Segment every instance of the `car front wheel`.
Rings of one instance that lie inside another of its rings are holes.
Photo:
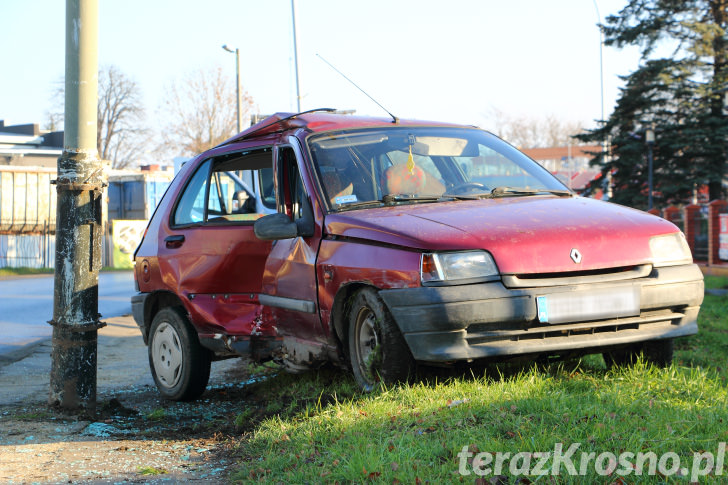
[[[349,352],[353,373],[358,384],[366,391],[371,391],[380,383],[390,384],[407,381],[415,371],[415,362],[403,337],[392,317],[374,289],[364,288],[354,295],[349,316]]]
[[[159,391],[165,398],[176,401],[187,401],[196,399],[204,392],[209,379],[211,363],[211,352],[200,345],[196,332],[188,320],[179,309],[171,308],[166,308],[158,312],[151,325],[148,349],[149,361],[152,375]]]

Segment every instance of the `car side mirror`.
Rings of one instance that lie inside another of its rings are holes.
[[[254,232],[257,237],[262,240],[274,240],[289,239],[297,237],[299,233],[298,225],[285,214],[281,213],[273,213],[265,216],[257,220],[254,224]]]

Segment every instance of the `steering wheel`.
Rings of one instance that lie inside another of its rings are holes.
[[[485,185],[481,183],[477,182],[465,182],[452,187],[445,193],[452,193],[456,194],[463,193],[473,190],[478,189],[486,190],[487,189]]]

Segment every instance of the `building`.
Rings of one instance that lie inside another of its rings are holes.
[[[602,147],[598,145],[572,145],[566,146],[538,148],[522,149],[523,152],[533,159],[541,164],[545,168],[553,173],[567,171],[581,172],[589,169],[589,161],[598,153],[602,151]]]
[[[0,120],[0,165],[25,166],[56,168],[58,158],[62,155],[63,131],[48,132],[40,129],[38,124],[6,125],[4,120]]]
[[[589,166],[589,161],[598,153],[602,151],[602,147],[598,145],[573,145],[567,146],[525,149],[521,150],[556,176],[568,187],[580,193],[584,192],[590,182],[601,175],[600,169]]]

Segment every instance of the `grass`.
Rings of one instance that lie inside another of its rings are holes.
[[[47,419],[53,415],[48,411],[39,411],[37,412],[32,412],[15,414],[13,417],[19,420],[30,421],[34,421],[38,420]]]
[[[349,374],[328,368],[300,376],[281,375],[257,384],[254,394],[271,408],[256,414],[244,410],[248,431],[238,443],[239,465],[232,479],[240,482],[283,483],[452,483],[496,483],[489,481],[503,474],[502,483],[544,483],[687,483],[696,478],[702,483],[723,483],[728,466],[720,477],[708,472],[706,451],[718,456],[721,442],[728,442],[728,391],[725,359],[728,352],[728,298],[706,295],[699,319],[700,334],[677,341],[674,364],[664,370],[639,362],[631,368],[607,370],[600,356],[542,366],[488,366],[483,370],[451,375],[365,394],[359,392]],[[577,447],[572,457],[577,472],[585,456],[585,476],[574,476],[561,464],[557,473],[553,454],[560,443],[565,454],[570,447]],[[556,476],[524,476],[524,470],[533,470],[539,460],[528,453],[552,452],[542,471]],[[663,475],[637,474],[638,456],[648,466],[651,459],[662,464]],[[728,285],[728,278],[708,277],[705,286],[719,288]],[[498,452],[511,454],[497,471]],[[671,471],[675,459],[680,459],[680,466]],[[475,470],[488,471],[481,478]],[[606,468],[611,474],[596,473]],[[608,461],[625,458],[623,463]]]
[[[140,466],[137,470],[137,474],[148,476],[162,475],[168,473],[166,470],[157,468],[150,466]]]
[[[147,415],[147,419],[154,421],[159,421],[164,419],[167,417],[167,413],[165,409],[160,407],[161,408],[157,408]]]
[[[54,268],[12,268],[6,267],[4,268],[0,268],[0,276],[16,276],[27,275],[50,274],[54,274]]]

